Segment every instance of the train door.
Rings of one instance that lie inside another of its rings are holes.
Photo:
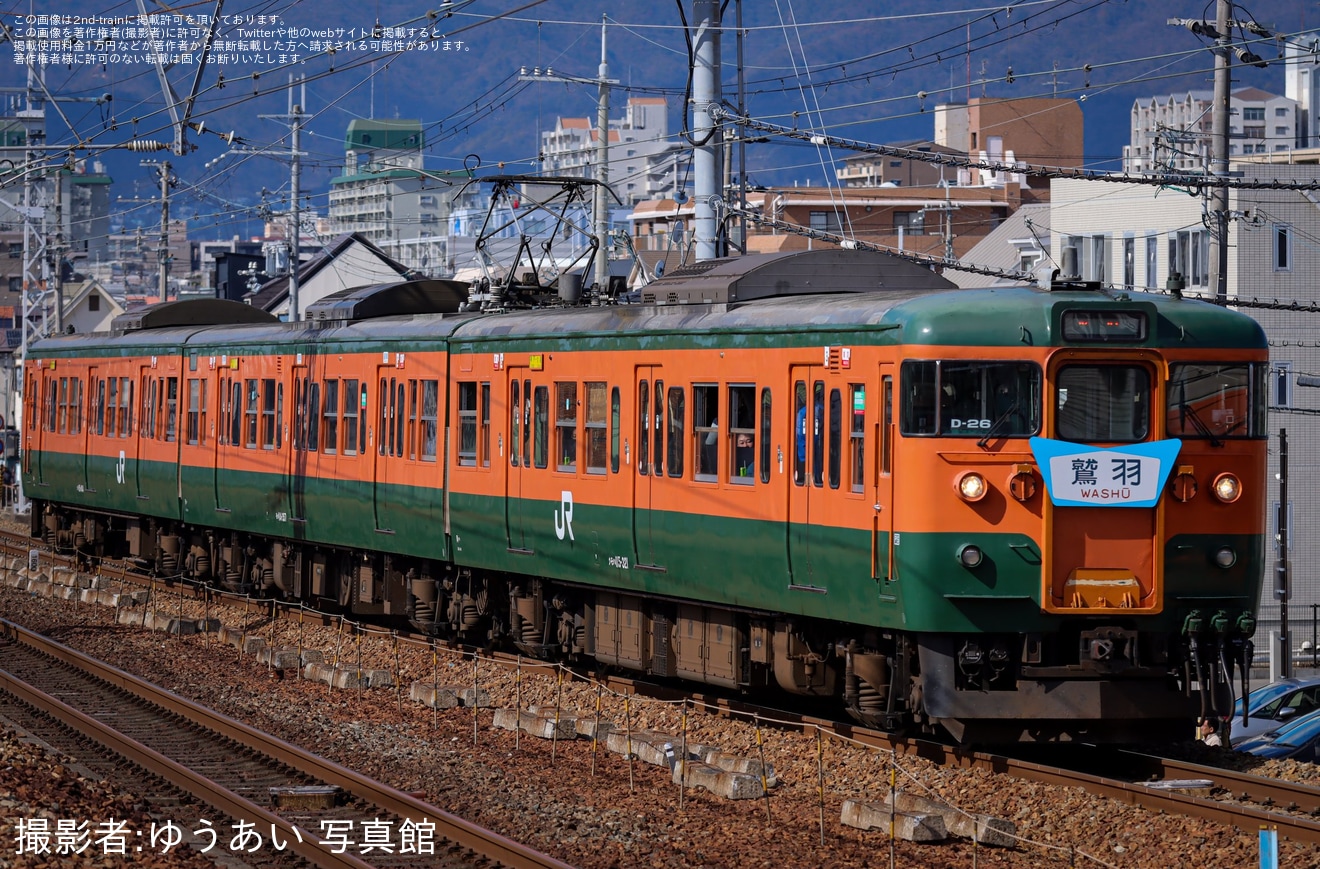
[[[390,507],[391,487],[406,483],[406,469],[404,464],[406,423],[408,410],[406,402],[406,380],[396,365],[382,365],[377,367],[377,386],[378,402],[373,481],[373,500],[376,531],[393,532]]]
[[[219,397],[217,405],[219,413],[216,436],[212,439],[214,478],[215,508],[218,512],[227,513],[233,509],[225,482],[231,478],[230,472],[237,459],[237,450],[241,441],[242,417],[242,380],[232,368],[222,367],[217,370]]]
[[[788,553],[791,584],[795,586],[817,588],[823,587],[823,575],[817,576],[817,564],[813,562],[813,548],[819,548],[815,561],[828,557],[820,538],[820,529],[815,523],[823,516],[825,473],[825,405],[826,401],[825,370],[822,366],[793,366],[790,370],[793,397],[793,473],[789,496],[788,525]]]
[[[306,488],[311,452],[307,449],[308,403],[308,393],[311,380],[310,356],[298,352],[291,374],[292,400],[290,416],[291,437],[285,467],[288,502],[290,506],[290,518],[294,520],[306,520]],[[304,526],[300,524],[294,527],[300,531]]]
[[[523,489],[524,475],[530,472],[533,417],[532,412],[533,391],[529,367],[508,367],[505,393],[508,398],[508,460],[505,497],[506,528],[508,547],[511,551],[530,552],[530,547],[524,535],[524,516]]]
[[[47,485],[44,476],[44,467],[45,437],[47,433],[54,431],[54,423],[57,380],[53,372],[45,371],[40,375],[39,403],[30,430],[36,437],[35,449],[30,445],[28,450],[35,457],[31,471],[35,482],[39,485]]]
[[[136,496],[140,500],[150,500],[147,491],[149,476],[143,472],[144,458],[153,452],[153,442],[156,435],[156,417],[157,385],[152,366],[142,366],[139,373],[137,394],[140,404],[139,423],[137,427],[132,473],[132,478]]]
[[[664,450],[664,402],[665,388],[661,366],[639,366],[635,369],[636,445],[636,471],[634,475],[633,531],[636,561],[639,566],[656,566],[656,547],[653,535],[653,486],[663,472]]]
[[[87,404],[87,411],[84,419],[80,421],[82,429],[83,490],[88,493],[94,493],[98,490],[93,480],[92,455],[94,441],[93,436],[99,434],[97,430],[99,421],[103,426],[103,395],[104,385],[100,380],[100,368],[93,366],[88,369],[84,383],[86,392],[84,398]]]
[[[879,366],[879,396],[874,425],[875,485],[872,552],[873,577],[876,581],[891,582],[897,578],[892,573],[893,557],[894,500],[893,457],[895,440],[893,401],[894,397],[894,365],[886,363]]]

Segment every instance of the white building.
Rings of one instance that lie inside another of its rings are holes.
[[[1138,99],[1132,107],[1130,144],[1124,147],[1123,169],[1127,173],[1160,172],[1203,172],[1208,170],[1213,119],[1213,91],[1205,90]],[[1258,88],[1246,87],[1233,91],[1230,98],[1229,158],[1291,150],[1295,143],[1298,105],[1295,99],[1269,93]]]
[[[1287,41],[1285,45],[1285,95],[1298,104],[1294,142],[1297,148],[1312,148],[1320,146],[1320,34],[1309,34]]]
[[[444,233],[452,188],[423,168],[424,134],[420,120],[352,120],[346,133],[344,173],[330,181],[329,214],[331,234],[357,233],[378,245],[392,240],[424,238]]]
[[[608,141],[609,186],[626,205],[631,206],[643,200],[672,198],[689,177],[690,152],[669,136],[666,100],[662,97],[629,98],[623,117],[609,120]],[[542,170],[543,174],[594,178],[599,132],[588,118],[561,118],[557,119],[553,130],[541,133]]]

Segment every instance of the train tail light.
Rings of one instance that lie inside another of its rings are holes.
[[[980,566],[984,559],[984,554],[980,547],[973,544],[968,544],[961,547],[958,551],[957,556],[960,563],[966,568],[973,569]]]
[[[1226,569],[1230,568],[1236,563],[1237,555],[1234,549],[1228,546],[1223,546],[1216,551],[1214,555],[1214,560],[1217,566]]]

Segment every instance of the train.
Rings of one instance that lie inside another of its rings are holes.
[[[1265,558],[1267,339],[1252,317],[1206,302],[1058,278],[963,290],[925,266],[867,250],[821,249],[695,262],[628,293],[505,284],[497,290],[435,279],[353,288],[314,303],[297,323],[221,299],[162,303],[119,317],[110,332],[52,336],[31,344],[24,368],[21,476],[37,539],[96,558],[127,558],[162,576],[409,624],[428,633],[555,660],[786,698],[896,732],[938,732],[964,743],[1155,741],[1189,737],[1198,715],[1229,716],[1234,694],[1244,693]]]

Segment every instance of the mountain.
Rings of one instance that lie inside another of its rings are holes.
[[[455,170],[478,157],[486,170],[536,172],[539,130],[551,129],[557,116],[596,117],[595,85],[519,82],[519,69],[552,69],[556,75],[594,79],[599,72],[602,10],[607,13],[612,117],[630,96],[665,96],[670,107],[671,132],[678,133],[690,59],[682,20],[692,15],[691,0],[682,5],[621,0],[606,5],[576,0],[459,0],[432,20],[416,4],[382,0],[370,7],[338,0],[250,3],[226,12],[191,114],[206,130],[188,135],[196,150],[184,156],[129,152],[122,146],[133,139],[171,140],[158,73],[145,59],[136,3],[75,0],[62,4],[61,15],[100,20],[45,22],[49,61],[43,78],[60,111],[47,110],[51,146],[84,143],[77,155],[105,161],[119,197],[151,199],[158,189],[156,170],[138,165],[143,158],[169,159],[180,180],[171,208],[212,234],[252,233],[262,202],[279,211],[288,197],[288,121],[261,117],[287,113],[289,75],[306,77],[302,188],[311,206],[325,212],[329,180],[344,164],[344,131],[355,117],[419,118],[425,123],[428,170]],[[916,0],[817,5],[747,0],[743,5],[746,104],[750,114],[780,123],[870,142],[891,143],[932,137],[934,105],[975,96],[1052,96],[1083,100],[1087,165],[1113,169],[1127,139],[1129,109],[1138,97],[1211,87],[1212,41],[1167,20],[1179,14],[1202,15],[1205,5],[1109,0],[1007,3],[998,8]],[[825,153],[806,143],[749,145],[748,180],[765,184],[821,184],[845,152]],[[185,50],[205,32],[201,24],[155,7],[165,51],[180,57],[164,74],[181,99],[189,96],[199,65]],[[1231,40],[1271,62],[1264,70],[1234,62],[1235,83],[1283,93],[1283,70],[1277,43],[1236,29]],[[1296,34],[1320,23],[1304,0],[1278,0],[1264,8],[1270,33]],[[736,103],[735,3],[727,3],[723,49],[725,98]],[[6,14],[16,45],[29,45],[42,31],[41,16]],[[153,204],[120,204],[122,224],[151,226],[160,218]],[[0,68],[0,87],[23,89],[26,69],[11,56]],[[240,147],[270,152],[263,156],[225,154],[230,131]],[[436,38],[423,42],[416,32],[430,26]],[[1246,21],[1249,11],[1237,5],[1233,16]],[[117,34],[114,47],[98,42]]]

